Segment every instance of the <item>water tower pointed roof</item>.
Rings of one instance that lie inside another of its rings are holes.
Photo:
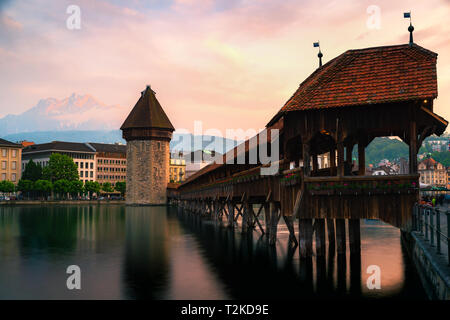
[[[147,128],[166,129],[170,131],[174,131],[175,129],[160,104],[155,95],[155,92],[148,85],[145,90],[142,92],[141,96],[132,110],[122,125],[120,129],[122,130],[134,128]]]

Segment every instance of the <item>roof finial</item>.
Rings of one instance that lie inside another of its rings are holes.
[[[157,93],[153,90],[152,89],[150,84],[149,83],[146,87],[146,90],[144,91],[150,90],[154,93],[152,94],[156,94]]]
[[[323,55],[320,49],[320,42],[318,41],[319,42],[314,42],[313,45],[313,47],[319,47],[318,57],[319,59],[319,67],[323,66],[322,65],[322,59]]]
[[[411,11],[404,13],[404,18],[409,18],[410,20],[410,24],[408,28],[408,30],[410,34],[409,42],[409,46],[412,46],[413,42],[413,35],[414,27],[412,26]]]

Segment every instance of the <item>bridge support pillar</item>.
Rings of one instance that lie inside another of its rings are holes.
[[[242,211],[242,223],[241,228],[242,226],[241,232],[246,234],[249,228],[249,223],[250,207],[251,205],[247,202],[249,201],[245,201],[242,205],[243,206]]]
[[[270,208],[270,203],[266,202],[265,204],[264,202],[264,206],[265,222],[265,233],[268,238],[270,238],[270,219],[271,215]]]
[[[235,217],[234,213],[235,209],[233,204],[230,200],[227,204],[228,212],[228,227],[235,229],[234,228],[234,215]]]
[[[327,229],[329,246],[335,246],[335,224],[334,219],[327,218],[326,221],[327,225]]]
[[[358,254],[359,253],[361,249],[360,228],[360,220],[358,219],[349,219],[349,235],[350,249],[350,253],[354,253]]]
[[[300,256],[303,257],[308,257],[312,256],[312,242],[313,230],[312,219],[299,219],[299,224],[300,252]]]
[[[212,214],[213,212],[213,219],[214,221],[218,221],[219,217],[219,201],[215,200],[213,202]]]
[[[271,202],[270,205],[270,224],[269,241],[269,245],[275,245],[276,243],[277,238],[278,220],[278,215],[279,207],[277,203],[275,202]]]
[[[337,250],[338,254],[345,254],[346,250],[346,232],[345,219],[336,219],[336,234]]]
[[[293,242],[295,245],[299,245],[295,236],[294,223],[294,218],[291,214],[291,216],[287,216],[283,215],[283,217],[289,232],[289,242]]]
[[[316,249],[316,255],[319,256],[325,256],[326,252],[326,248],[325,227],[325,219],[315,219],[314,227],[315,231]]]

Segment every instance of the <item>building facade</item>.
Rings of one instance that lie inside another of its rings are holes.
[[[169,145],[174,128],[155,96],[155,92],[148,85],[145,90],[141,92],[141,96],[121,127],[123,137],[127,142],[127,155],[126,204],[131,205],[156,205],[165,204],[167,200],[167,185],[169,178],[169,166],[170,154]]]
[[[95,159],[96,153],[95,149],[88,144],[84,143],[53,141],[53,142],[41,144],[33,144],[23,149],[22,158],[22,171],[24,170],[27,163],[31,160],[36,163],[40,164],[43,168],[47,166],[51,155],[55,153],[63,154],[71,157],[77,166],[78,169],[79,179],[84,182],[89,181],[95,181],[96,177],[96,166]]]
[[[96,181],[102,184],[107,182],[114,186],[118,182],[122,182],[126,181],[126,170],[127,166],[126,151],[126,145],[116,144],[111,144],[93,143],[91,142],[87,144],[92,147],[96,152],[95,156],[96,174],[95,181]]]
[[[418,171],[420,175],[420,183],[433,186],[443,187],[447,187],[448,178],[447,173],[447,169],[440,163],[436,161],[432,158],[427,158],[418,164]]]
[[[186,177],[186,162],[182,155],[178,154],[171,154],[169,167],[169,171],[168,182],[175,183],[180,183],[184,181]]]
[[[4,139],[0,139],[0,181],[8,180],[16,184],[20,180],[21,174],[21,170],[22,146],[19,144],[13,143]]]

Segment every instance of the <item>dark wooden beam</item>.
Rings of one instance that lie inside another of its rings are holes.
[[[305,176],[309,176],[310,174],[310,148],[309,143],[305,143],[305,142],[302,144],[303,148],[303,162],[304,174]]]
[[[361,138],[358,142],[358,175],[365,175],[365,145]]]
[[[337,175],[340,176],[344,176],[344,147],[343,142],[338,142],[337,147]]]
[[[417,167],[417,151],[418,153],[417,144],[417,131],[416,120],[415,122],[414,120],[410,122],[409,135],[409,142],[410,140],[409,147],[409,173],[412,174],[417,173],[418,168]]]

